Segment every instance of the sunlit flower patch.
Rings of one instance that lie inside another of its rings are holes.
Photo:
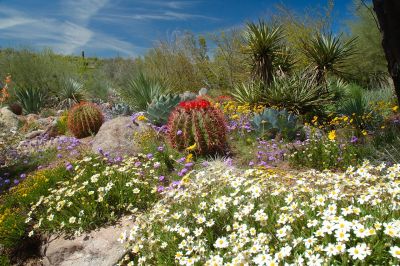
[[[127,246],[130,252],[120,263],[131,265],[352,265],[356,264],[369,265],[399,265],[400,229],[400,164],[389,167],[383,164],[375,167],[366,162],[358,170],[351,167],[344,173],[322,172],[315,171],[278,173],[252,169],[241,171],[233,169],[226,169],[226,165],[214,165],[206,170],[196,172],[191,178],[187,178],[180,189],[164,193],[165,198],[159,202],[146,214],[138,216],[136,224],[130,231],[122,233],[119,240]]]

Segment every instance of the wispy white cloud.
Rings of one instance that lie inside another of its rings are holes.
[[[216,18],[210,17],[197,14],[185,13],[181,12],[166,11],[162,12],[150,12],[146,13],[142,12],[141,14],[123,15],[119,14],[106,14],[94,19],[118,22],[121,20],[155,20],[176,21],[181,20],[200,19],[215,20],[219,20]]]
[[[11,28],[15,26],[22,25],[34,22],[34,20],[26,18],[18,17],[10,17],[12,18],[8,18],[0,19],[0,29],[4,29]]]
[[[83,24],[87,24],[93,16],[94,16],[104,7],[108,4],[109,0],[64,0],[63,5],[64,14],[71,20]]]
[[[152,0],[144,0],[140,1],[137,1],[143,4],[160,7],[167,8],[176,9],[180,9],[192,7],[192,6],[201,2],[202,1],[191,1],[183,0],[185,1],[180,1]]]

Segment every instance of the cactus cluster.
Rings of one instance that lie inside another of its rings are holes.
[[[178,95],[170,94],[166,94],[155,98],[152,101],[147,108],[147,117],[153,124],[158,125],[164,125],[168,122],[168,118],[173,109],[178,105],[182,98]]]
[[[227,149],[227,142],[226,135],[227,133],[226,122],[223,115],[220,110],[214,107],[207,101],[203,99],[198,99],[190,101],[181,102],[170,115],[168,123],[168,135],[171,145],[176,149],[180,151],[188,150],[197,155],[211,155],[224,153]]]
[[[81,102],[81,103],[74,105],[68,113],[68,127],[75,137],[79,138],[83,138],[97,133],[100,128],[102,124],[104,119],[103,115],[101,111],[95,104],[87,102]]]

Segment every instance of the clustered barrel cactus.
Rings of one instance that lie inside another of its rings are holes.
[[[188,150],[198,155],[206,155],[221,154],[225,152],[227,148],[226,131],[227,133],[226,122],[223,115],[220,110],[212,106],[207,100],[201,99],[196,99],[196,100],[181,102],[170,115],[168,123],[168,135],[171,145],[179,151]]]
[[[72,107],[68,114],[68,127],[75,137],[80,138],[84,138],[97,133],[100,128],[102,124],[104,119],[103,115],[101,111],[95,104],[87,102],[82,102]]]

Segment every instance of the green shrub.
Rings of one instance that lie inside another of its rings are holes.
[[[167,91],[166,87],[157,79],[145,76],[142,72],[135,77],[130,79],[125,86],[119,88],[119,93],[123,101],[127,103],[134,111],[145,111],[152,100],[160,96]]]
[[[83,102],[76,105],[69,110],[68,115],[68,126],[69,130],[73,133],[75,137],[79,138],[83,138],[97,133],[101,126],[104,120],[103,114],[99,108],[95,104],[87,102]]]
[[[42,90],[37,88],[18,88],[15,90],[15,94],[18,101],[22,106],[25,113],[29,114],[31,113],[38,114],[43,107],[45,106],[48,95]]]
[[[363,145],[358,145],[346,143],[344,142],[334,141],[324,138],[318,139],[312,138],[304,142],[298,146],[294,145],[292,149],[290,149],[288,157],[291,165],[295,167],[307,167],[320,170],[331,169],[345,169],[350,166],[355,166],[360,163],[363,159],[367,158],[371,153],[370,147]]]

